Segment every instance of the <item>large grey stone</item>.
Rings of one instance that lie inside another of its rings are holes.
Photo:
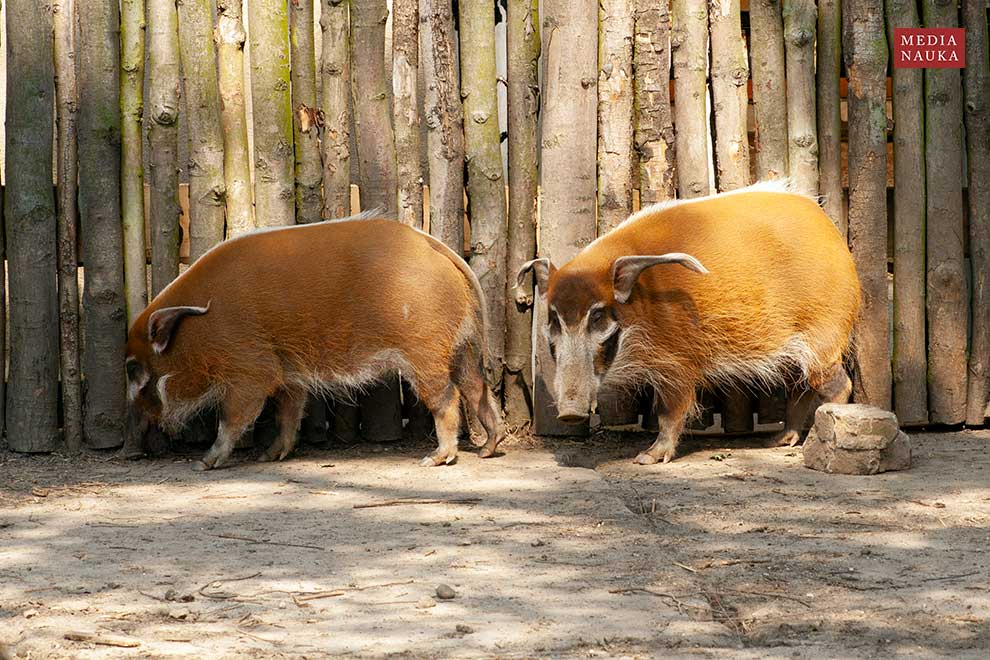
[[[845,474],[866,475],[891,470],[901,470],[910,468],[911,453],[910,440],[906,433],[899,430],[896,416],[891,412],[861,404],[825,404],[818,408],[815,417],[815,423],[804,445],[804,461],[806,467],[824,472]]]

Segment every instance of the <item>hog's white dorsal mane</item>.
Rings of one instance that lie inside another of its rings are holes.
[[[789,194],[802,196],[818,201],[818,197],[804,193],[799,188],[795,181],[790,178],[780,178],[758,182],[749,186],[726,192],[710,194],[705,196],[695,198],[666,200],[644,207],[616,226],[616,229],[646,217],[671,208],[710,200],[714,198],[755,192]],[[599,237],[595,242],[603,238]]]

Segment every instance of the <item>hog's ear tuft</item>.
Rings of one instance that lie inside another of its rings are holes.
[[[693,256],[682,253],[668,253],[661,255],[636,255],[619,257],[613,264],[612,273],[614,296],[615,300],[620,303],[626,303],[631,295],[633,287],[642,272],[651,267],[663,264],[679,264],[684,267],[701,274],[708,274],[708,270]]]
[[[515,301],[519,310],[523,311],[532,305],[532,296],[527,294],[523,288],[526,276],[529,272],[533,272],[536,287],[541,297],[546,295],[548,283],[551,276],[556,270],[549,258],[539,258],[527,262],[521,266],[516,276]]]
[[[168,347],[178,327],[180,321],[187,316],[194,316],[206,314],[210,306],[209,301],[205,307],[189,306],[181,306],[162,308],[152,313],[148,322],[148,337],[154,351],[158,354],[163,353]]]

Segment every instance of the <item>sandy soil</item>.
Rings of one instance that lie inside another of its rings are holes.
[[[17,658],[229,657],[698,657],[882,657],[891,655],[985,657],[990,646],[990,431],[917,436],[913,470],[864,478],[822,475],[801,467],[800,449],[769,449],[739,440],[687,441],[688,455],[667,466],[635,466],[630,459],[650,441],[645,435],[599,435],[585,442],[516,442],[500,458],[482,461],[466,450],[454,466],[424,470],[414,464],[429,448],[425,442],[326,450],[307,449],[283,464],[253,464],[247,451],[233,468],[194,474],[187,456],[129,463],[105,454],[26,456],[0,452],[0,639]],[[454,599],[437,597],[440,583],[453,588]]]

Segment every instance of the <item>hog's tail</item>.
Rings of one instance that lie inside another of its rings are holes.
[[[479,340],[483,363],[486,373],[490,373],[490,356],[486,339],[489,327],[489,318],[485,295],[478,277],[463,257],[437,238],[417,228],[412,228],[427,239],[435,249],[444,254],[462,273],[471,284],[477,300],[481,321],[481,331],[479,335]]]

